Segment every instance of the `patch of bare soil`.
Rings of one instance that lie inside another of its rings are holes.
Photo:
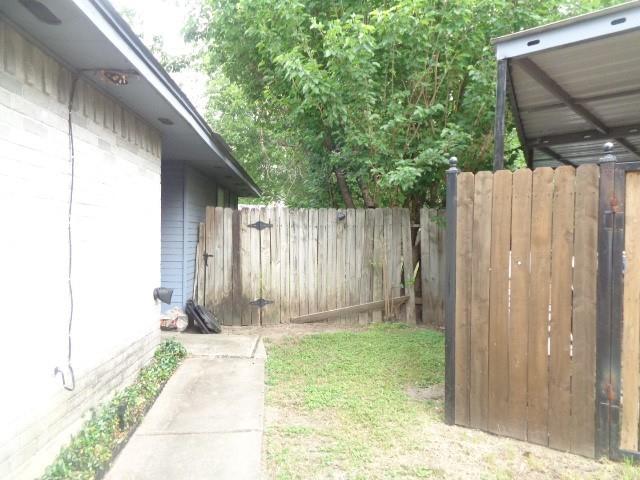
[[[535,445],[466,428],[448,426],[438,419],[423,418],[406,432],[406,438],[384,456],[376,458],[377,465],[370,466],[375,470],[390,471],[401,465],[409,471],[418,471],[422,468],[429,472],[432,478],[473,479],[529,479],[533,480],[560,479],[622,479],[624,466],[607,461],[597,461]]]
[[[407,387],[406,392],[409,397],[415,400],[423,401],[430,400],[440,400],[444,399],[444,384],[439,384],[426,387],[419,387],[411,386]]]
[[[243,327],[227,326],[223,327],[223,334],[240,335],[260,335],[263,339],[272,343],[280,343],[284,338],[296,337],[300,337],[313,334],[352,331],[362,331],[368,329],[369,325],[346,325],[334,323],[318,322],[320,323],[298,324],[281,324],[269,326],[247,326]]]
[[[408,390],[407,394],[418,401],[427,401],[433,405],[435,411],[420,417],[405,433],[377,455],[370,458],[367,465],[351,471],[338,459],[331,460],[331,447],[336,429],[343,426],[323,412],[302,412],[290,407],[267,406],[265,419],[265,470],[267,478],[290,478],[341,479],[357,478],[380,479],[440,478],[445,479],[525,479],[529,480],[610,479],[639,479],[638,469],[604,460],[597,461],[535,445],[466,428],[448,426],[441,421],[442,401],[429,399],[442,395],[442,386],[429,389]],[[284,463],[290,468],[283,471],[283,460],[273,456],[286,452],[287,459]],[[274,465],[280,460],[278,470]]]

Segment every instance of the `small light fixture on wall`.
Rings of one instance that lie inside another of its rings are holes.
[[[129,76],[136,76],[139,74],[133,70],[105,69],[104,68],[101,72],[103,77],[113,84],[117,86],[125,86],[129,84]]]
[[[86,69],[81,69],[80,72],[85,73],[91,73],[102,81],[106,81],[116,86],[124,86],[128,85],[132,77],[138,77],[139,74],[136,70],[130,69],[100,68],[90,68]]]

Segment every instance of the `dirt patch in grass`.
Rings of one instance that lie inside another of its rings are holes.
[[[247,326],[241,327],[227,326],[223,327],[222,334],[239,335],[259,335],[268,343],[274,343],[289,342],[293,338],[299,338],[310,335],[322,333],[351,332],[360,332],[368,330],[368,326],[364,325],[344,325],[335,323],[319,322],[318,323],[300,324],[281,324],[261,327],[259,326]]]
[[[335,332],[309,335],[309,329],[291,329],[295,334],[267,335],[267,406],[265,424],[264,466],[267,478],[280,480],[295,479],[410,479],[433,478],[474,479],[640,479],[639,470],[631,465],[592,460],[469,429],[446,426],[443,422],[442,386],[443,380],[443,338],[440,332],[394,325],[382,325],[368,328],[359,327]]]

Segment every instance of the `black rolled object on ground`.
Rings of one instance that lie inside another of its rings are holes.
[[[188,300],[186,307],[186,312],[189,318],[201,333],[221,333],[221,327],[219,322],[215,316],[200,305],[196,305],[192,300]]]

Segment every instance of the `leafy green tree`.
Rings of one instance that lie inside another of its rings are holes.
[[[407,206],[415,210],[424,204],[435,206],[442,204],[444,172],[447,157],[457,155],[463,168],[473,170],[490,167],[492,157],[495,86],[495,60],[490,38],[604,6],[606,0],[455,0],[208,0],[187,30],[189,38],[203,45],[203,61],[212,79],[210,120],[236,150],[238,157],[264,185],[269,200],[282,200],[290,205]],[[522,162],[516,136],[511,127],[508,139],[508,164]]]

